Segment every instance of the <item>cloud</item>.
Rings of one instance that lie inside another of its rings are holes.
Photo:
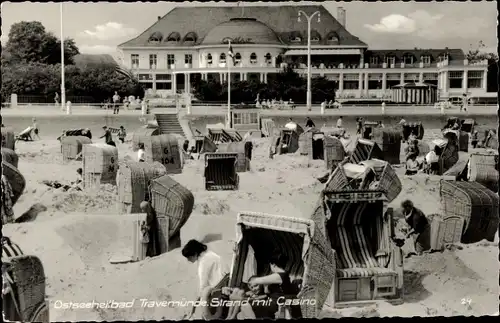
[[[397,14],[393,14],[383,17],[378,24],[370,25],[365,23],[365,27],[379,33],[390,33],[405,34],[426,32],[434,29],[442,19],[444,15],[432,15],[427,12],[422,10],[419,10],[406,16]]]
[[[430,40],[448,39],[453,37],[466,38],[476,38],[481,36],[480,29],[490,29],[485,19],[474,16],[465,17],[465,18],[452,15],[446,16],[442,14],[433,15],[423,10],[419,10],[405,16],[397,14],[393,14],[383,17],[379,23],[371,25],[365,23],[365,27],[377,33],[404,34],[412,34]]]
[[[94,30],[86,30],[81,33],[83,36],[100,40],[108,40],[127,37],[135,35],[138,32],[133,28],[127,27],[120,23],[114,22],[107,22],[106,24],[100,25],[95,26]]]
[[[85,54],[114,54],[117,52],[117,48],[113,46],[101,45],[84,45],[86,44],[79,46],[79,49],[80,53]]]

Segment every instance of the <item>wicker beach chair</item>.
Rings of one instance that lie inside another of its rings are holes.
[[[401,144],[402,137],[399,129],[395,128],[374,128],[372,134],[372,140],[378,145],[382,152],[382,159],[392,164],[400,164]]]
[[[335,296],[335,307],[355,306],[381,300],[393,303],[401,303],[403,295],[403,262],[400,248],[391,240],[394,230],[391,210],[387,209],[387,199],[383,191],[371,190],[330,191],[326,189],[322,192],[320,200],[312,216],[314,222],[323,222],[319,227],[327,238],[331,248],[335,250],[336,260],[336,273],[334,282]]]
[[[335,273],[335,257],[324,236],[316,223],[309,219],[303,219],[253,212],[244,212],[237,215],[237,244],[230,276],[229,287],[237,287],[252,275],[262,276],[270,274],[269,265],[267,260],[273,250],[277,249],[286,254],[288,263],[285,269],[290,275],[291,280],[298,288],[298,294],[285,296],[300,300],[300,310],[302,318],[317,318],[322,310],[324,304],[329,302],[332,306],[333,296],[330,292]],[[290,308],[281,307],[282,312],[291,312]]]
[[[318,160],[318,159],[322,160],[326,159],[324,154],[325,152],[325,134],[321,132],[314,128],[310,128],[303,133],[299,137],[299,150],[301,155],[305,155],[309,157],[309,159],[314,160]]]
[[[17,168],[12,165],[6,161],[2,159],[2,174],[5,175],[10,184],[12,188],[13,197],[12,200],[12,204],[15,205],[15,204],[23,193],[26,186],[26,182],[24,177]]]
[[[378,122],[370,121],[365,121],[363,124],[363,130],[362,135],[363,139],[366,139],[371,140],[373,131],[377,126],[378,124]]]
[[[180,231],[182,227],[188,220],[192,212],[194,205],[194,196],[190,191],[167,175],[152,179],[150,187],[151,199],[152,205],[157,215],[160,231],[160,249],[161,253],[165,253],[177,247],[180,247]]]
[[[369,140],[363,139],[358,138],[356,142],[354,150],[350,156],[349,159],[350,162],[356,164],[362,161],[368,160],[374,158],[383,159],[383,154],[378,144],[373,141]]]
[[[473,243],[485,239],[493,242],[498,229],[499,219],[499,199],[498,195],[482,185],[476,182],[451,181],[441,180],[440,185],[440,194],[442,207],[446,216],[456,216],[462,218],[464,222],[464,229],[461,239],[461,243]]]
[[[383,191],[386,196],[388,202],[392,202],[402,191],[402,184],[394,169],[392,168],[391,164],[385,161],[376,159],[372,159],[359,163],[374,172],[375,177],[369,180],[377,182],[377,189]],[[361,185],[365,185],[367,189],[372,183],[364,183]],[[369,177],[365,177],[365,181],[370,178]]]
[[[13,150],[15,150],[15,135],[13,129],[9,127],[1,127],[1,133],[2,137],[1,146],[3,148],[7,148]]]
[[[473,119],[466,119],[462,121],[461,127],[461,131],[463,131],[469,134],[471,134],[474,132],[474,128],[476,124],[475,120]]]
[[[333,136],[324,135],[323,139],[324,153],[324,158],[327,170],[332,170],[340,163],[345,159],[346,155],[345,149],[343,145],[341,140]]]
[[[83,162],[83,183],[85,189],[98,189],[101,184],[107,184],[116,185],[116,177],[118,170],[118,149],[113,146],[101,143],[97,143],[93,144],[87,144],[83,146],[82,154]]]
[[[209,137],[202,135],[196,135],[198,136],[194,136],[195,146],[195,153],[203,154],[204,153],[216,152],[217,150],[217,146]]]
[[[250,170],[250,161],[247,155],[245,147],[245,142],[241,141],[239,142],[235,142],[223,143],[219,144],[217,149],[217,153],[232,153],[237,154],[238,157],[236,167],[236,172],[245,172]]]
[[[423,139],[424,133],[424,128],[422,123],[420,122],[413,122],[411,123],[407,123],[403,124],[402,131],[402,137],[403,141],[407,141],[412,132],[414,132],[416,136],[416,138],[420,140]]]
[[[11,290],[7,295],[2,295],[3,313],[5,319],[11,321],[34,322],[41,322],[46,323],[50,322],[49,317],[49,308],[48,303],[45,299],[46,295],[45,289],[46,285],[45,278],[44,269],[40,259],[34,256],[23,255],[22,251],[17,244],[10,241],[10,239],[2,237],[2,274],[7,281],[2,282]]]
[[[207,153],[205,156],[205,170],[204,174],[205,180],[205,190],[238,190],[239,186],[239,177],[236,171],[236,167],[238,158],[238,155],[234,153]]]
[[[151,127],[146,125],[141,127],[134,131],[134,132],[132,136],[132,147],[133,151],[137,151],[139,149],[139,145],[145,143],[145,138],[151,137],[152,136],[156,136],[160,135],[160,131],[159,127]]]
[[[208,137],[216,144],[234,142],[242,141],[242,138],[236,130],[232,129],[221,129],[209,128],[208,131]]]
[[[262,119],[261,120],[261,130],[263,135],[264,133],[264,136],[269,137],[273,135],[274,133],[274,129],[276,128],[276,124],[275,123],[272,119],[264,118]]]
[[[17,168],[18,166],[18,162],[19,158],[17,154],[16,154],[14,150],[7,148],[2,148],[1,151],[2,160],[7,162]]]
[[[280,139],[277,147],[276,148],[276,153],[280,155],[290,153],[295,153],[299,148],[299,135],[297,131],[292,130],[285,128],[281,128],[279,131],[279,137]]]
[[[152,163],[142,162],[127,161],[120,164],[117,177],[118,195],[118,205],[121,212],[129,214],[134,213],[142,213],[139,204],[149,198],[149,186],[152,180],[166,174],[166,168],[161,163],[157,162]]]
[[[179,147],[179,143],[177,137],[171,134],[164,134],[160,135],[144,137],[143,136],[145,152],[145,162],[159,162],[165,166],[168,174],[177,174],[182,173],[183,167],[181,156],[182,147]]]
[[[477,182],[488,188],[494,192],[498,192],[499,173],[498,170],[498,154],[476,153],[471,154],[467,167],[467,180],[473,182]]]
[[[458,139],[457,132],[453,131],[447,131],[443,133],[445,140],[434,140],[433,144],[438,146],[442,148],[442,152],[439,157],[439,170],[438,175],[442,175],[457,163],[459,159],[459,144]]]
[[[61,138],[61,150],[64,163],[65,162],[76,159],[80,157],[83,149],[83,145],[90,144],[93,142],[87,137],[83,136],[67,136]]]

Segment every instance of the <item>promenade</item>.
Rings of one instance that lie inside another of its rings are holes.
[[[387,106],[384,115],[380,106],[349,106],[338,109],[326,109],[323,116],[374,116],[378,115],[397,116],[407,116],[405,115],[420,116],[433,115],[438,116],[442,115],[441,109],[437,109],[432,106]],[[26,105],[15,108],[4,108],[0,111],[2,116],[21,116],[32,117],[41,116],[45,117],[66,115],[66,111],[61,111],[61,109],[53,105]],[[262,109],[260,111],[261,116],[289,116],[294,117],[309,116],[314,117],[322,115],[319,106],[313,106],[312,111],[308,111],[306,106],[298,106],[292,110]],[[498,116],[498,106],[472,106],[466,111],[461,111],[457,108],[443,110],[445,115],[464,116]],[[205,116],[225,116],[228,108],[220,106],[200,106],[192,106],[190,116],[195,118]],[[84,105],[76,105],[72,107],[72,116],[113,116],[113,109],[106,110]],[[119,115],[136,116],[141,116],[141,110],[129,110],[121,109]],[[177,112],[175,108],[152,108],[151,113],[173,113]],[[181,114],[187,116],[187,109],[181,108]]]

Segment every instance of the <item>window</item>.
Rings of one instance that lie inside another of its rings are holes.
[[[226,63],[226,55],[225,53],[221,53],[219,58],[219,62],[222,63]]]
[[[242,124],[242,120],[241,115],[240,113],[233,113],[233,123],[236,124]]]
[[[159,90],[171,90],[172,88],[172,83],[170,82],[157,82],[156,85],[156,89]]]
[[[185,54],[185,64],[192,64],[192,54]]]
[[[171,68],[171,65],[175,65],[175,55],[173,54],[167,54],[167,68]]]
[[[240,53],[236,53],[235,56],[235,62],[236,64],[240,63],[242,58]]]
[[[376,57],[370,57],[370,63],[371,65],[375,65],[379,64],[379,58],[375,56]]]
[[[483,74],[483,72],[481,71],[470,71],[468,72],[468,76],[467,87],[470,88],[482,88]]]
[[[207,64],[211,65],[213,63],[213,59],[211,54],[209,52],[207,55]]]
[[[272,62],[272,57],[270,53],[267,53],[265,56],[265,60],[267,64],[273,63]]]
[[[139,54],[131,54],[131,67],[134,68],[138,68],[139,66]]]
[[[403,63],[409,65],[413,64],[414,60],[414,57],[410,55],[405,55],[404,58],[403,62],[405,62]]]
[[[141,82],[142,81],[152,80],[153,78],[151,74],[138,74],[138,78]]]
[[[386,56],[385,59],[385,63],[388,63],[386,64],[390,66],[394,64],[395,64],[395,57],[393,56]]]
[[[449,77],[448,75],[449,81],[449,88],[452,89],[457,89],[462,88],[463,71],[449,71]]]
[[[156,69],[157,65],[157,55],[155,54],[150,54],[149,57],[149,68],[152,69]]]
[[[339,42],[339,38],[337,34],[334,32],[327,37],[327,41],[333,43],[337,43]]]
[[[166,81],[171,80],[171,75],[169,74],[156,74],[156,80],[159,81]]]
[[[303,39],[299,36],[292,36],[290,40],[292,41],[290,42],[301,42],[302,40]]]
[[[431,57],[428,55],[424,55],[426,56],[422,56],[422,63],[425,65],[430,65],[431,63]]]
[[[251,53],[250,58],[250,63],[252,64],[256,64],[257,62],[257,57],[256,53]]]
[[[185,42],[195,42],[197,40],[197,36],[196,33],[192,32],[187,33],[184,39]]]
[[[177,32],[173,32],[167,37],[167,41],[170,42],[179,42],[181,38],[179,33]]]

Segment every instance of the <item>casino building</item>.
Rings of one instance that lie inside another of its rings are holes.
[[[336,19],[323,5],[301,6],[200,7],[177,7],[156,21],[153,25],[136,37],[118,46],[122,66],[131,70],[150,91],[165,96],[183,91],[189,93],[194,79],[227,81],[229,63],[231,81],[256,79],[265,83],[287,66],[291,67],[302,75],[307,76],[307,18],[297,19],[300,10],[310,15],[318,10],[320,14],[311,19],[311,55],[312,77],[323,76],[337,82],[337,97],[343,100],[395,98],[404,102],[427,103],[466,95],[481,98],[497,95],[486,91],[487,61],[468,62],[462,50],[449,48],[433,49],[400,49],[370,50],[365,42],[348,32],[347,27],[346,10],[338,7]],[[231,40],[234,55],[234,66],[228,55],[228,40]]]

